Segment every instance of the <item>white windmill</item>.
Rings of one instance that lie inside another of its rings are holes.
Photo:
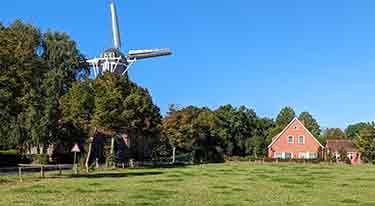
[[[120,52],[121,42],[119,28],[118,19],[115,4],[112,0],[110,6],[111,10],[113,39],[114,47],[104,51],[99,58],[94,58],[86,61],[93,67],[94,77],[101,74],[106,71],[112,72],[123,75],[128,71],[132,64],[134,64],[138,60],[148,58],[170,55],[172,54],[171,50],[167,48],[159,49],[147,49],[129,50],[127,56]]]

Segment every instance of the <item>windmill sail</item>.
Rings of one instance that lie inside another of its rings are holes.
[[[171,50],[167,48],[162,48],[164,49],[144,49],[134,50],[130,50],[128,56],[129,59],[142,59],[156,57],[170,55],[172,54]]]
[[[120,49],[121,45],[121,41],[120,36],[119,27],[117,14],[115,4],[114,2],[111,2],[110,6],[111,10],[112,24],[113,37],[114,47],[116,49]]]

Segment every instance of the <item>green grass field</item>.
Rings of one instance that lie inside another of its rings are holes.
[[[0,178],[0,205],[95,205],[99,206],[122,205],[228,205],[306,205],[323,206],[352,205],[375,206],[375,166],[319,165],[256,164],[242,163],[227,163],[225,164],[214,164],[173,168],[153,169],[129,169],[97,172],[87,177],[53,176],[41,180],[35,177],[26,177],[24,183],[17,183],[15,177],[7,178]]]

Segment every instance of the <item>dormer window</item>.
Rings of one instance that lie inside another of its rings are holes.
[[[305,140],[304,136],[299,136],[298,141],[299,144],[305,144]]]
[[[293,138],[294,140],[293,136],[288,136],[288,144],[293,144],[294,143]]]

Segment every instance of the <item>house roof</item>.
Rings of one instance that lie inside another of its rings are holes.
[[[285,133],[290,126],[296,121],[303,126],[303,129],[307,131],[310,136],[318,143],[321,148],[325,148],[324,147],[314,136],[304,125],[296,116],[284,129],[284,130],[274,137],[271,143],[268,147],[269,148],[274,144],[281,135]]]
[[[326,147],[329,151],[334,152],[339,152],[340,150],[344,150],[347,152],[356,152],[358,151],[353,141],[349,140],[345,140],[342,139],[338,140],[327,140]]]

